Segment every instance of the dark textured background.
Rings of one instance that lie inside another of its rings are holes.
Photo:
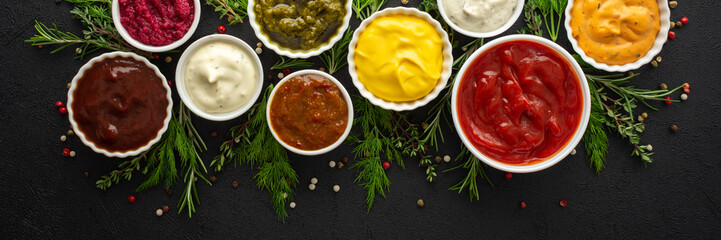
[[[439,173],[438,182],[426,183],[423,169],[417,168],[417,159],[406,159],[406,170],[395,166],[387,172],[392,183],[386,199],[378,197],[371,212],[366,212],[364,189],[353,182],[355,169],[328,169],[328,161],[350,155],[350,147],[345,145],[326,155],[315,157],[290,156],[301,180],[295,198],[297,209],[290,209],[286,224],[279,221],[270,205],[269,194],[256,188],[253,171],[246,166],[226,167],[215,186],[199,185],[200,204],[192,218],[176,214],[181,184],[175,185],[176,193],[169,197],[160,186],[138,194],[133,191],[144,177],[140,174],[105,191],[96,190],[94,183],[100,176],[116,168],[120,160],[106,158],[93,152],[73,136],[66,143],[58,140],[70,127],[66,115],[59,115],[53,102],[66,99],[66,85],[87,60],[74,60],[72,48],[50,55],[51,46],[40,49],[23,42],[34,34],[34,19],[49,24],[56,23],[60,29],[80,34],[83,25],[71,17],[69,3],[55,4],[54,0],[4,0],[0,16],[1,78],[0,131],[0,238],[136,238],[141,237],[187,239],[214,238],[307,238],[318,239],[397,238],[433,239],[448,238],[496,238],[587,239],[630,238],[721,239],[721,192],[720,129],[721,33],[721,1],[706,0],[681,1],[671,15],[674,21],[688,15],[691,24],[676,30],[677,38],[666,44],[661,54],[664,60],[658,69],[643,67],[633,85],[653,89],[663,82],[673,87],[688,81],[693,85],[689,101],[668,105],[653,103],[660,111],[638,110],[650,112],[642,142],[653,144],[655,162],[645,167],[637,157],[630,156],[631,148],[624,140],[612,135],[605,169],[597,176],[590,168],[580,145],[577,154],[544,171],[531,174],[516,174],[508,181],[499,170],[486,169],[495,186],[480,183],[480,201],[469,202],[467,192],[459,194],[446,190],[466,175],[462,172]],[[211,150],[201,154],[207,165],[215,155],[222,137],[211,138],[209,133],[214,130],[222,136],[239,120],[217,123],[196,118],[194,122]],[[201,24],[188,44],[201,37],[215,32],[218,25],[226,23],[209,7],[203,6]],[[228,27],[227,33],[242,38],[252,46],[258,41],[248,23]],[[458,153],[460,140],[448,129],[440,155]],[[169,79],[174,79],[175,64],[180,54],[173,54],[173,63],[164,63],[162,59],[153,61]],[[272,51],[265,49],[261,57],[267,71],[278,58]],[[355,92],[345,69],[336,75],[349,91]],[[63,146],[76,150],[77,158],[65,158],[60,155]],[[171,205],[171,212],[157,218],[153,212],[163,205]],[[315,191],[308,190],[307,185],[312,176],[320,180]],[[562,29],[558,43],[571,49]],[[673,123],[682,129],[674,134],[667,129]],[[134,193],[138,200],[132,205],[125,198]],[[418,198],[425,199],[425,208],[415,207]],[[456,164],[441,163],[437,170],[444,170]],[[330,189],[335,183],[342,187],[338,194]],[[389,0],[388,6],[400,5],[400,0]],[[569,201],[564,209],[558,205],[560,199]],[[230,185],[235,179],[241,184],[236,190]],[[517,206],[524,200],[529,206],[523,210]],[[424,109],[412,112],[423,119]],[[350,26],[354,28],[360,23],[354,18]],[[89,171],[90,179],[83,178],[83,171]],[[506,35],[521,26],[521,20]],[[420,0],[411,0],[412,7]]]

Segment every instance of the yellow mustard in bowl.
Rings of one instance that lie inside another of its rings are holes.
[[[422,98],[431,92],[438,83],[443,67],[443,42],[435,27],[425,20],[419,17],[399,14],[380,17],[371,22],[360,35],[354,53],[354,60],[359,80],[373,95],[386,101],[399,102],[413,101]]]
[[[571,11],[570,25],[573,32],[573,36],[578,42],[579,47],[590,57],[598,62],[613,65],[621,65],[634,62],[644,56],[653,46],[660,28],[659,8],[657,1],[641,0],[576,0]]]

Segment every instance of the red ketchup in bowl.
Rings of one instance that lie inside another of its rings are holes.
[[[550,158],[563,148],[573,136],[579,126],[582,116],[583,102],[582,87],[570,63],[557,52],[543,44],[522,40],[517,40],[499,44],[485,51],[469,65],[461,80],[457,96],[457,111],[461,128],[473,146],[485,155],[501,163],[512,165],[530,165]]]
[[[194,19],[194,4],[192,0],[119,0],[121,24],[132,38],[144,44],[152,46],[163,46],[168,45],[180,39],[187,33],[191,26]]]

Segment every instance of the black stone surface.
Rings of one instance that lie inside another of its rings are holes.
[[[200,204],[192,218],[176,213],[181,185],[179,180],[171,197],[160,186],[138,194],[134,190],[144,177],[138,173],[129,183],[124,181],[105,192],[96,189],[94,182],[102,175],[116,168],[119,161],[95,153],[73,136],[66,143],[58,140],[70,127],[66,115],[58,114],[54,101],[66,101],[66,85],[87,60],[74,60],[73,47],[51,55],[52,45],[40,49],[22,41],[34,35],[33,23],[37,20],[80,35],[83,26],[70,15],[71,4],[52,0],[4,1],[0,10],[0,84],[0,160],[0,238],[99,239],[171,238],[176,239],[297,239],[455,239],[508,238],[521,239],[721,239],[721,163],[719,155],[721,137],[719,92],[721,88],[721,1],[705,0],[681,1],[671,15],[675,21],[686,15],[691,23],[676,31],[677,37],[666,44],[661,54],[663,61],[658,68],[645,67],[635,72],[643,73],[632,83],[639,87],[655,89],[662,82],[674,87],[687,81],[693,84],[689,100],[667,106],[662,103],[653,103],[660,111],[638,108],[649,113],[643,143],[653,145],[655,162],[646,166],[636,157],[630,156],[631,146],[613,134],[605,169],[598,175],[590,168],[580,145],[577,154],[544,171],[531,174],[515,174],[507,181],[503,172],[486,168],[494,186],[480,183],[480,200],[470,202],[466,191],[460,194],[446,190],[465,176],[461,171],[440,173],[437,183],[426,183],[423,169],[415,167],[418,159],[406,159],[406,170],[393,166],[387,173],[392,183],[386,199],[379,197],[370,211],[365,207],[365,190],[353,182],[356,172],[351,169],[330,169],[327,161],[350,155],[350,146],[343,145],[331,153],[316,157],[290,156],[300,178],[295,201],[297,205],[285,223],[278,220],[271,206],[268,193],[257,189],[253,177],[255,172],[246,166],[228,167],[221,173],[215,173],[219,181],[213,186],[199,185]],[[222,137],[238,120],[218,123],[196,118],[194,122],[211,150],[202,154],[206,164],[215,156]],[[210,7],[203,6],[202,19],[198,29],[188,43],[216,31],[218,25],[225,24]],[[242,38],[252,46],[258,41],[248,23],[227,26],[227,33]],[[446,129],[446,142],[437,154],[454,156],[458,151],[460,142],[452,131]],[[169,79],[173,79],[178,54],[170,54],[174,62],[153,61]],[[265,47],[261,58],[267,72],[278,56]],[[356,92],[345,69],[336,75],[349,91]],[[63,146],[75,150],[78,157],[68,158],[60,156]],[[170,212],[156,218],[154,211],[164,205],[171,206]],[[307,185],[313,176],[319,179],[316,191],[308,190]],[[571,49],[562,29],[558,43]],[[680,131],[674,134],[668,130],[671,124],[679,125]],[[133,193],[138,200],[132,205],[125,199]],[[422,108],[412,113],[422,120],[425,112]],[[521,20],[505,34],[512,33],[522,25]],[[426,207],[418,208],[415,201],[421,197]],[[437,169],[444,170],[456,165],[443,163]],[[400,6],[400,0],[390,0],[388,6]],[[331,189],[336,183],[342,187],[338,194]],[[566,208],[558,206],[561,199],[569,201]],[[527,208],[519,209],[520,200],[528,204]],[[220,137],[210,137],[210,131],[217,131]],[[231,186],[233,180],[239,181],[238,189]],[[410,6],[418,5],[420,0],[411,0]],[[354,29],[359,23],[355,18],[351,25]],[[90,178],[82,176],[87,170]]]

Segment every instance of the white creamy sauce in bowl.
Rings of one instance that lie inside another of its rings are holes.
[[[468,31],[484,33],[493,31],[503,26],[512,16],[518,0],[443,0],[443,9],[450,20],[459,27]]]
[[[214,41],[199,47],[189,58],[185,72],[185,87],[192,101],[203,111],[209,113],[228,113],[241,107],[249,101],[255,91],[258,72],[252,58],[241,47],[222,41]]]

